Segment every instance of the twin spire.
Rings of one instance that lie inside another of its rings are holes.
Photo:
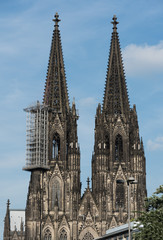
[[[127,89],[122,59],[120,46],[119,39],[117,31],[117,26],[118,22],[115,14],[112,20],[113,28],[109,58],[106,80],[103,103],[103,112],[114,115],[115,114],[122,114],[128,116],[130,109]],[[50,106],[54,111],[61,112],[65,115],[69,110],[69,102],[67,86],[64,64],[62,49],[59,27],[58,23],[60,20],[57,12],[53,20],[55,23],[53,34],[50,54],[47,75],[45,87],[44,99],[44,103]]]
[[[55,111],[65,114],[70,111],[69,110],[69,102],[67,86],[66,78],[65,74],[64,61],[63,57],[61,41],[59,27],[58,23],[60,21],[58,13],[56,13],[53,20],[55,23],[52,40],[51,48],[48,67],[47,74],[47,76],[45,86],[45,90],[43,102],[50,107]]]
[[[107,72],[105,89],[104,93],[103,106],[103,112],[104,112],[110,115],[118,114],[122,114],[128,116],[130,109],[128,95],[126,82],[125,77],[123,64],[120,46],[119,39],[117,31],[117,25],[118,23],[115,14],[112,20],[114,21],[110,22],[113,24],[113,30],[112,34],[110,52]]]

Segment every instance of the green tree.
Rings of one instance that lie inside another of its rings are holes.
[[[138,230],[137,232],[136,230],[135,236],[134,236],[136,240],[163,240],[163,185],[161,185],[151,197],[147,198],[146,197],[145,204],[146,212],[142,212],[140,216],[137,221],[138,221],[138,223],[136,227]]]

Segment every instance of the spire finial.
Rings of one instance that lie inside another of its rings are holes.
[[[7,203],[7,208],[9,209],[10,204],[10,200],[8,198]]]
[[[114,21],[110,22],[113,24],[113,29],[115,33],[117,29],[117,24],[119,24],[119,21],[118,23],[117,18],[115,14],[112,19]]]
[[[89,188],[89,186],[90,180],[88,176],[87,181],[87,188]]]
[[[58,22],[62,20],[59,19],[59,16],[57,12],[56,13],[53,20],[55,22],[55,26],[58,26]]]

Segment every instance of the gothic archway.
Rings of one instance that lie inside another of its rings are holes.
[[[47,228],[44,233],[44,240],[52,240],[52,235],[50,230],[48,229],[50,228]]]
[[[83,230],[80,234],[78,239],[81,240],[91,240],[95,239],[99,237],[96,231],[90,226],[89,226],[84,229]]]
[[[93,235],[89,232],[87,232],[84,236],[82,240],[93,240],[94,239]]]
[[[60,233],[60,235],[59,240],[67,240],[68,238],[67,233],[65,229],[62,229]]]

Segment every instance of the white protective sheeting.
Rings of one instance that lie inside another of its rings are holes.
[[[23,222],[23,225],[25,225],[25,210],[19,209],[21,210],[17,209],[19,210],[10,210],[10,225],[11,231],[14,231],[16,227],[17,231],[20,231],[21,222]]]

